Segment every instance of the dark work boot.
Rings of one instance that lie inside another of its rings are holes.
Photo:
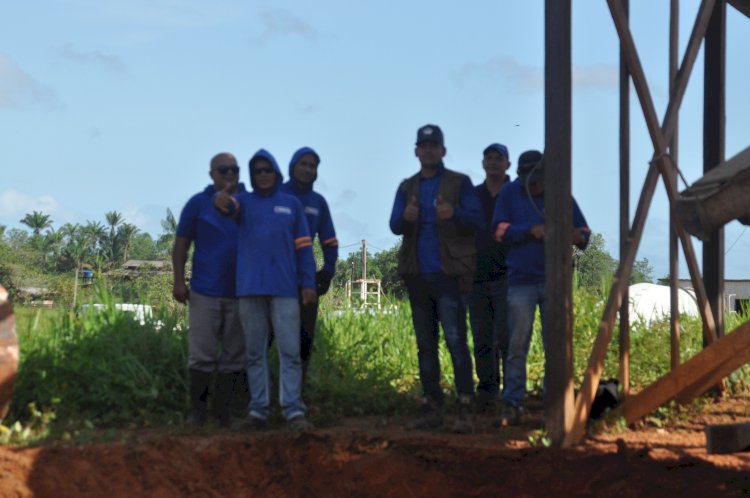
[[[238,378],[242,372],[230,372],[228,373],[217,373],[215,384],[215,391],[213,403],[214,414],[218,420],[220,426],[226,428],[231,427],[231,403],[233,398],[235,386]]]
[[[458,403],[458,413],[452,428],[453,432],[464,434],[465,433],[473,433],[475,429],[474,412],[474,400],[472,395],[463,394],[459,396]]]
[[[206,415],[209,382],[212,373],[191,369],[189,371],[189,388],[191,407],[191,411],[186,422],[189,426],[200,427],[205,423]]]
[[[418,417],[405,425],[406,430],[417,430],[436,429],[442,427],[443,423],[443,410],[441,404],[435,400],[426,396],[421,399],[420,413]]]

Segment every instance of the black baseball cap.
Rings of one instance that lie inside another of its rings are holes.
[[[436,143],[440,145],[444,145],[443,138],[443,134],[441,129],[437,125],[427,124],[418,129],[416,143],[418,145],[424,142],[431,142]]]

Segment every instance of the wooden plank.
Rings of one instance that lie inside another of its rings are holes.
[[[746,363],[750,361],[750,320],[741,325],[731,333],[709,345],[696,355],[637,394],[630,397],[611,413],[613,418],[623,417],[628,425],[633,423],[663,404],[701,385],[713,385]]]
[[[545,376],[547,387],[545,398],[545,428],[554,444],[561,445],[572,423],[574,395],[573,373],[572,294],[572,276],[571,143],[571,104],[572,86],[571,53],[571,0],[545,0],[545,142],[544,163],[554,166],[545,168],[545,265],[546,269],[545,294],[545,332],[549,340],[549,348],[545,350],[546,360]]]
[[[583,437],[588,416],[603,367],[603,363],[611,337],[616,311],[622,304],[623,291],[627,286],[630,274],[658,177],[657,166],[665,156],[665,143],[671,140],[677,125],[677,113],[708,22],[710,12],[715,0],[703,0],[676,80],[675,99],[670,102],[659,134],[653,130],[654,112],[653,104],[633,40],[628,28],[627,17],[621,3],[617,0],[608,0],[608,4],[620,38],[622,52],[625,56],[645,115],[649,130],[656,144],[654,157],[646,177],[628,242],[628,249],[618,265],[603,316],[575,406],[573,426],[563,442],[563,447],[578,443]],[[704,332],[707,313],[711,312],[704,300],[701,310],[704,321]],[[699,280],[695,295],[700,299],[703,283]],[[690,257],[686,249],[686,258]]]
[[[731,5],[741,13],[750,18],[750,0],[727,0]]]
[[[750,197],[746,195],[750,187],[750,146],[730,159],[711,169],[689,187],[681,192],[677,200],[677,212],[683,226],[693,235],[704,241],[711,239],[715,230],[723,226],[730,221],[747,215],[750,211]]]
[[[722,454],[746,451],[750,450],[750,423],[742,423],[715,425],[708,425],[705,427],[707,450],[708,454]]]

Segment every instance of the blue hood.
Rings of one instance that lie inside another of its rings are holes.
[[[309,153],[315,156],[320,165],[320,157],[315,150],[310,147],[305,146],[298,149],[293,155],[289,163],[289,167],[288,171],[290,179],[293,179],[293,169],[295,165],[299,160],[302,156]]]
[[[261,147],[249,160],[248,167],[251,183],[253,190],[257,189],[254,178],[252,174],[252,166],[255,161],[260,158],[265,158],[271,163],[277,175],[273,191],[276,191],[283,181],[283,176],[277,163],[272,154]]]

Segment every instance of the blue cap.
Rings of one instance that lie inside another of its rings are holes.
[[[505,145],[498,143],[492,143],[483,150],[483,155],[487,155],[487,153],[491,151],[495,151],[503,155],[507,159],[509,159],[509,154],[508,149]]]
[[[543,154],[537,150],[528,150],[521,154],[518,159],[517,174],[519,178],[526,182],[544,182]]]

